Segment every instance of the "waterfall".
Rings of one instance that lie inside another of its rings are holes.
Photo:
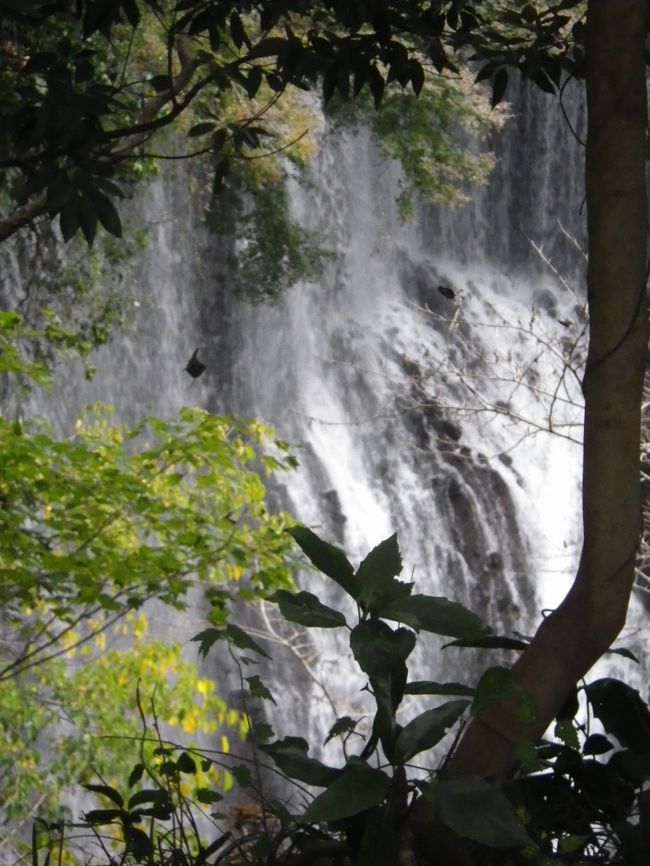
[[[259,417],[295,446],[300,468],[276,482],[271,497],[326,538],[342,545],[355,564],[375,544],[397,531],[405,565],[403,577],[416,581],[416,591],[448,596],[468,605],[499,631],[530,631],[542,607],[557,604],[573,577],[579,548],[580,403],[579,370],[585,324],[582,293],[582,152],[556,102],[522,87],[511,105],[511,119],[491,143],[499,160],[488,184],[455,211],[420,207],[413,221],[403,222],[396,203],[401,169],[383,156],[363,127],[325,136],[305,173],[291,170],[287,182],[293,219],[317,234],[329,253],[319,280],[293,286],[275,304],[252,307],[229,297],[228,245],[207,232],[194,205],[188,168],[180,164],[156,181],[134,203],[134,218],[149,226],[149,244],[132,275],[133,321],[92,360],[98,371],[93,383],[84,381],[79,369],[60,372],[52,395],[31,406],[63,429],[87,401],[113,402],[118,418],[131,421],[151,412],[170,417],[184,404]],[[338,714],[364,713],[360,679],[335,636],[313,632],[308,637],[282,628],[269,606],[258,614],[241,613],[254,628],[274,634],[273,663],[264,677],[283,700],[275,728],[319,742]],[[472,679],[473,656],[431,638],[413,664],[412,677]],[[201,626],[201,611],[165,623],[165,631],[186,642]],[[182,368],[197,345],[208,368],[193,387]],[[301,586],[341,604],[312,572],[303,574]],[[581,124],[578,101],[569,111],[577,129]]]

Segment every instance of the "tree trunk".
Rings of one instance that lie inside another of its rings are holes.
[[[646,0],[589,0],[586,53],[588,124],[586,169],[589,257],[587,277],[590,330],[588,358],[583,383],[585,402],[583,489],[583,548],[577,576],[565,600],[541,625],[532,642],[513,667],[513,678],[533,697],[538,713],[533,725],[523,722],[517,701],[506,702],[472,722],[450,763],[452,771],[499,778],[512,770],[514,744],[523,739],[538,739],[552,720],[571,689],[611,644],[624,625],[633,580],[635,559],[641,528],[639,486],[640,410],[647,344],[645,139],[647,114],[645,68]]]

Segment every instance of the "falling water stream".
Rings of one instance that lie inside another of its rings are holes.
[[[86,402],[101,400],[114,404],[117,417],[131,421],[153,412],[170,418],[184,403],[253,416],[272,423],[281,437],[295,445],[300,468],[274,483],[271,500],[343,547],[355,563],[377,542],[397,531],[404,560],[404,576],[416,582],[417,591],[449,596],[470,606],[500,632],[531,630],[542,608],[559,602],[573,575],[579,550],[580,400],[579,373],[584,341],[583,277],[582,152],[556,102],[522,88],[512,105],[512,117],[491,142],[499,161],[486,187],[469,191],[470,201],[454,211],[421,207],[412,221],[402,221],[397,204],[401,169],[381,155],[369,132],[363,128],[326,135],[305,173],[291,172],[287,182],[293,219],[316,233],[330,254],[318,281],[293,286],[273,305],[252,306],[228,299],[229,270],[223,246],[202,226],[184,166],[162,174],[133,205],[149,229],[149,244],[133,272],[133,322],[92,360],[98,371],[92,384],[77,371],[62,373],[52,396],[35,407],[63,430]],[[336,715],[363,713],[361,681],[334,635],[287,633],[266,608],[247,623],[272,639],[271,687],[283,697],[276,728],[319,742]],[[430,640],[415,661],[412,676],[474,678],[475,657]],[[165,612],[164,632],[185,642],[203,625],[200,608],[181,615]],[[192,388],[182,366],[197,345],[208,370]],[[326,597],[329,590],[307,573],[302,586]],[[223,673],[213,665],[212,673],[223,695]],[[580,128],[579,108],[573,108],[573,121]]]

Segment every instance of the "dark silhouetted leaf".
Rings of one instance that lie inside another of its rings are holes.
[[[115,789],[109,786],[93,784],[84,784],[83,787],[87,790],[91,792],[103,795],[109,799],[119,807],[123,807],[124,803],[122,795]]]
[[[445,824],[456,833],[461,836],[491,847],[524,847],[533,843],[517,819],[511,803],[503,793],[482,779],[474,778],[439,780],[427,792],[427,797],[433,799],[437,813]]]
[[[397,540],[397,535],[393,535],[376,546],[365,558],[360,565],[356,573],[356,578],[360,586],[360,592],[359,599],[364,606],[375,613],[391,601],[410,594],[413,585],[393,579],[402,571],[402,560]]]
[[[340,771],[325,765],[315,759],[308,757],[308,744],[303,738],[295,737],[288,737],[270,744],[260,745],[260,750],[269,755],[282,772],[289,777],[310,785],[325,787],[331,783],[338,775]]]
[[[147,803],[153,803],[161,805],[169,803],[169,795],[165,790],[157,789],[145,789],[134,793],[128,802],[128,809],[130,810],[137,806]]]
[[[145,769],[144,764],[138,762],[133,768],[130,774],[128,779],[128,783],[129,787],[133,787],[142,777]]]
[[[199,788],[196,792],[196,797],[199,802],[208,805],[220,802],[223,798],[222,794],[207,788]]]
[[[327,736],[324,741],[323,745],[326,745],[329,741],[338,736],[353,732],[358,724],[358,720],[353,720],[350,716],[345,716],[337,719],[330,729]]]
[[[191,357],[187,363],[184,369],[193,379],[199,378],[206,369],[206,365],[201,362],[198,358],[199,347],[194,351]]]
[[[189,131],[187,135],[191,138],[201,136],[211,132],[216,128],[216,122],[202,122],[193,126]]]
[[[606,731],[616,737],[623,746],[637,753],[645,753],[650,751],[650,710],[637,691],[620,681],[610,678],[603,678],[585,686],[585,692],[595,715],[601,722]]]
[[[423,694],[472,696],[476,693],[474,689],[465,685],[456,682],[440,683],[433,681],[415,681],[407,684],[405,690],[405,694]]]
[[[416,629],[420,629],[437,634],[459,638],[478,638],[487,632],[479,617],[460,604],[444,598],[417,594],[393,600],[378,612],[381,617],[402,622]]]
[[[250,769],[244,765],[239,765],[230,768],[230,771],[240,787],[250,787],[252,780]]]
[[[360,587],[352,566],[343,552],[337,547],[321,540],[316,534],[306,527],[298,525],[286,530],[296,541],[305,554],[317,569],[332,579],[356,600],[359,594]]]
[[[622,647],[613,647],[607,650],[606,654],[615,654],[624,657],[633,661],[640,665],[639,659],[637,657],[630,649]]]
[[[337,778],[329,786],[326,790],[313,800],[305,812],[304,821],[312,823],[336,821],[359,813],[375,805],[383,800],[390,784],[390,778],[380,770],[372,768],[362,761],[351,761]]]
[[[196,774],[197,769],[195,760],[186,752],[182,752],[177,761],[177,767],[179,771],[188,774]]]
[[[350,636],[350,646],[357,662],[363,671],[370,676],[388,675],[397,661],[405,661],[415,645],[415,635],[409,630],[402,628],[395,630],[391,629],[388,625],[378,620],[368,620],[361,623],[354,628]]]
[[[95,188],[92,192],[92,198],[98,220],[107,231],[114,236],[120,238],[122,235],[122,227],[119,215],[115,207],[109,198],[101,193]]]
[[[502,649],[523,650],[527,648],[529,644],[524,641],[518,639],[498,636],[487,636],[473,639],[459,639],[446,644],[445,648],[450,646],[479,648],[490,649]]]
[[[330,628],[343,626],[347,624],[343,614],[321,603],[316,596],[308,592],[291,593],[285,590],[277,590],[269,599],[277,603],[283,616],[289,621],[298,623],[307,627],[315,627]]]
[[[400,764],[407,763],[413,756],[436,745],[445,735],[447,731],[460,717],[469,705],[468,701],[458,700],[449,702],[437,708],[426,711],[407,724],[400,732],[397,737],[393,758],[393,762]]]
[[[95,824],[102,825],[112,823],[117,820],[127,817],[129,814],[119,809],[98,809],[89,811],[83,814],[84,821],[90,824]]]
[[[199,654],[201,658],[205,659],[212,646],[219,640],[225,639],[225,635],[223,629],[209,628],[196,635],[191,639],[194,642],[199,642]]]
[[[595,733],[587,737],[583,746],[583,753],[586,755],[601,755],[611,751],[614,747],[610,740],[602,734]]]
[[[275,704],[277,704],[271,692],[264,684],[258,675],[254,675],[249,677],[244,677],[249,686],[252,695],[262,699],[269,700]]]
[[[238,626],[230,624],[225,628],[226,638],[236,646],[241,649],[249,649],[261,655],[265,658],[269,659],[270,657],[247,633]]]

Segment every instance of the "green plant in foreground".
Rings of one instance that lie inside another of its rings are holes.
[[[442,741],[459,723],[515,690],[506,667],[490,667],[474,689],[458,682],[409,681],[406,663],[421,630],[452,637],[451,645],[518,650],[525,648],[526,640],[494,636],[471,611],[445,598],[413,593],[414,585],[396,580],[403,564],[395,535],[373,548],[356,571],[340,549],[325,542],[304,526],[289,530],[311,562],[356,601],[356,623],[309,592],[277,590],[272,597],[286,619],[309,628],[347,628],[353,656],[366,677],[376,705],[371,734],[358,755],[349,755],[342,767],[332,767],[309,755],[309,743],[292,735],[268,743],[268,725],[252,726],[253,758],[206,750],[192,750],[145,735],[143,741],[151,756],[137,765],[130,777],[131,796],[98,785],[91,789],[113,805],[86,813],[85,825],[109,862],[158,864],[308,864],[320,862],[348,866],[396,866],[418,844],[411,821],[417,801],[429,803],[428,822],[438,827],[442,844],[439,862],[479,866],[560,866],[596,864],[643,866],[650,827],[650,709],[635,690],[616,679],[604,678],[574,690],[557,716],[554,740],[519,744],[523,769],[518,777],[499,786],[478,778],[454,776],[442,767],[436,773],[414,765],[413,760]],[[206,841],[206,831],[192,815],[195,806],[205,811],[223,797],[214,787],[201,788],[191,797],[183,791],[183,781],[214,764],[231,772],[241,789],[255,792],[259,806],[248,807],[249,821],[239,832],[221,823],[229,811],[210,814],[213,837]],[[402,724],[397,713],[405,694],[452,698]],[[278,772],[299,791],[285,803],[266,797],[260,783],[263,775]],[[344,716],[335,721],[326,740],[340,736],[349,746],[356,722]],[[203,654],[227,635],[213,627],[196,636]],[[268,699],[273,697],[257,676],[247,678],[252,694]],[[267,654],[242,632],[237,645],[248,653]],[[33,853],[38,864],[39,847],[62,845],[42,833]],[[522,713],[534,714],[534,707],[520,694]],[[589,730],[593,716],[602,724],[603,733]],[[580,700],[587,711],[587,724],[579,721]],[[273,766],[258,759],[261,752],[272,759]],[[612,650],[633,659],[628,650]],[[450,861],[446,845],[457,859]],[[107,839],[120,839],[112,848]]]

